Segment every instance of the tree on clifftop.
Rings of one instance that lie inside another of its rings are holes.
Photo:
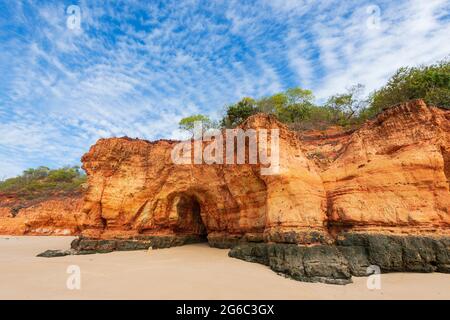
[[[396,73],[390,78],[387,84],[372,95],[371,109],[375,112],[381,111],[391,106],[402,102],[406,102],[413,99],[424,99],[427,104],[446,108],[450,109],[450,60],[448,59],[441,62],[428,66],[411,67],[405,67],[398,69]]]
[[[224,117],[221,122],[221,126],[226,128],[230,128],[235,127],[243,122],[250,116],[258,112],[256,101],[253,99],[245,96],[242,100],[235,104],[228,106],[226,113]]]
[[[223,117],[220,122],[222,128],[233,128],[241,124],[250,116],[259,112],[275,115],[278,119],[294,130],[324,129],[330,126],[337,125],[349,128],[357,126],[367,120],[372,118],[385,109],[400,103],[409,101],[413,99],[424,99],[427,104],[450,109],[450,59],[432,65],[426,66],[400,68],[383,87],[372,93],[369,97],[363,96],[364,86],[360,84],[351,87],[345,92],[336,94],[328,98],[325,103],[320,105],[315,103],[315,99],[312,91],[298,87],[291,88],[283,92],[261,98],[256,100],[250,97],[245,97],[238,102],[227,106]],[[196,115],[183,119],[180,123],[180,128],[192,131],[194,121],[203,121],[207,124],[212,123],[206,116]]]
[[[179,127],[180,129],[189,131],[192,135],[194,132],[194,128],[195,122],[202,122],[203,131],[216,126],[215,125],[214,122],[210,120],[210,118],[204,115],[198,114],[187,117],[184,118],[179,121]]]
[[[332,117],[330,120],[333,124],[346,125],[350,124],[351,120],[357,120],[360,114],[366,107],[368,103],[367,100],[362,98],[362,94],[364,90],[364,86],[362,84],[358,84],[351,87],[344,93],[334,95],[329,98],[328,99],[324,107],[329,108]]]

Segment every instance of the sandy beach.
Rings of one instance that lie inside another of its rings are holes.
[[[429,274],[385,274],[381,276],[381,290],[369,290],[366,285],[366,278],[353,278],[354,283],[344,286],[297,282],[278,275],[265,266],[242,261],[227,257],[228,250],[209,248],[206,243],[159,250],[127,252],[118,252],[81,256],[70,256],[55,258],[39,258],[35,255],[47,249],[67,249],[73,237],[14,237],[2,236],[0,240],[0,299],[450,299],[450,274]],[[67,270],[70,265],[79,266],[81,273],[81,290],[68,290],[66,283],[69,276]]]

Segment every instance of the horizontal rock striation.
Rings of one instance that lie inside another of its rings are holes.
[[[328,221],[330,225],[349,226],[354,230],[393,231],[407,233],[419,233],[417,232],[448,234],[450,223],[450,213],[449,170],[448,153],[450,149],[450,111],[426,106],[423,101],[419,100],[399,105],[387,110],[352,134],[348,142],[334,162],[321,174],[327,194],[328,208]]]
[[[172,236],[142,236],[126,239],[96,239],[80,237],[72,241],[70,250],[47,250],[37,255],[39,257],[57,257],[69,255],[80,255],[102,253],[109,253],[115,251],[127,251],[146,250],[150,248],[157,249],[167,248],[189,244],[204,242],[207,241],[203,238],[195,235],[176,235]]]
[[[77,235],[81,232],[80,227],[83,216],[82,210],[84,202],[83,194],[74,194],[70,195],[53,195],[43,199],[28,200],[20,198],[15,195],[0,195],[0,235]]]
[[[90,237],[108,239],[116,236],[184,234],[207,234],[209,239],[222,239],[226,242],[242,237],[260,238],[269,241],[284,238],[294,241],[314,241],[319,233],[324,239],[328,235],[324,222],[326,218],[326,195],[319,173],[300,149],[300,143],[295,134],[271,116],[261,115],[248,119],[241,128],[246,130],[279,129],[280,170],[278,175],[262,175],[260,164],[174,164],[171,158],[171,152],[178,142],[164,140],[153,142],[124,138],[100,139],[82,159],[84,168],[88,175],[88,186],[83,211],[87,217],[83,225],[83,235]],[[209,143],[204,141],[202,148],[208,147]]]

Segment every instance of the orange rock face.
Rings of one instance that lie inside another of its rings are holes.
[[[321,174],[328,197],[328,219],[333,224],[344,225],[357,230],[385,229],[404,230],[408,232],[427,231],[440,233],[447,232],[450,225],[449,158],[450,146],[450,111],[427,107],[424,102],[419,100],[392,108],[380,115],[373,121],[367,123],[360,129],[352,134],[348,143],[334,162]]]
[[[170,154],[178,142],[164,140],[153,142],[123,138],[100,139],[82,159],[89,181],[83,212],[87,215],[82,224],[84,235],[106,238],[120,236],[176,234],[207,234],[209,239],[235,236],[266,241],[308,243],[327,241],[335,229],[417,232],[447,232],[450,225],[449,159],[450,149],[450,111],[426,106],[421,100],[391,108],[353,133],[338,132],[322,137],[316,132],[299,137],[273,118],[266,115],[257,115],[248,119],[240,128],[247,130],[279,129],[279,153],[280,171],[274,175],[261,175],[261,164],[174,164]],[[203,150],[212,142],[202,142]]]
[[[338,231],[344,230],[369,232],[426,233],[450,234],[450,111],[427,106],[420,100],[393,107],[355,131],[347,132],[339,128],[332,128],[324,132],[312,131],[298,135],[270,116],[259,114],[248,119],[240,128],[247,131],[252,130],[259,134],[262,129],[278,129],[279,169],[278,174],[264,175],[262,164],[248,164],[249,154],[245,154],[246,164],[176,164],[172,159],[172,152],[179,142],[164,140],[154,142],[125,138],[100,139],[81,160],[88,175],[88,188],[83,198],[50,200],[19,211],[16,217],[12,219],[10,208],[0,200],[0,233],[35,234],[73,234],[81,230],[83,235],[96,238],[126,238],[141,235],[194,235],[207,236],[210,241],[232,238],[242,238],[253,241],[304,243],[331,242]],[[205,141],[199,144],[202,151],[209,150],[214,141]],[[269,148],[272,155],[272,139],[276,138],[269,132]],[[226,155],[226,150],[217,149],[218,154]],[[226,141],[226,132],[221,132],[221,138]],[[231,154],[236,156],[237,152],[233,147]],[[257,134],[259,144],[262,138]]]
[[[0,206],[0,234],[5,235],[75,235],[80,233],[79,227],[82,213],[83,199],[83,195],[78,195],[55,197],[50,197],[47,199],[34,201],[20,200],[14,197],[4,195],[0,197],[1,208]]]
[[[290,230],[303,231],[307,234],[312,231],[325,232],[324,221],[326,217],[325,202],[325,191],[320,177],[316,169],[299,149],[300,143],[292,132],[272,117],[258,116],[250,119],[241,127],[244,129],[279,128],[280,168],[278,175],[262,175],[260,164],[209,164],[174,164],[170,155],[177,142],[167,141],[150,142],[124,138],[99,140],[83,158],[83,166],[88,175],[88,188],[84,210],[88,217],[84,225],[86,235],[108,237],[120,235],[189,233],[195,230],[203,230],[209,238],[225,236],[271,237]],[[208,143],[204,143],[203,148],[207,147]]]

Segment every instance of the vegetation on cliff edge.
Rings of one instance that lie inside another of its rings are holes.
[[[386,85],[365,97],[361,94],[365,88],[359,84],[349,88],[346,92],[336,94],[330,97],[322,104],[315,103],[315,98],[312,91],[300,88],[292,88],[280,93],[258,99],[250,97],[245,97],[238,102],[227,106],[223,117],[216,127],[233,128],[240,124],[251,115],[261,112],[275,115],[281,122],[285,123],[295,130],[322,129],[335,125],[346,127],[355,127],[367,120],[373,118],[382,111],[394,105],[414,99],[424,99],[427,104],[450,109],[450,60],[448,59],[432,65],[426,66],[400,68],[388,81]],[[194,121],[205,121],[210,128],[215,123],[203,115],[196,115],[180,120],[180,128],[190,130],[193,126]]]
[[[49,169],[48,167],[40,166],[41,167],[27,169],[19,176],[0,181],[0,192],[5,193],[14,193],[29,199],[45,196],[50,194],[69,193],[79,192],[82,186],[86,181],[86,176],[78,166],[69,167],[65,167],[57,169]]]

